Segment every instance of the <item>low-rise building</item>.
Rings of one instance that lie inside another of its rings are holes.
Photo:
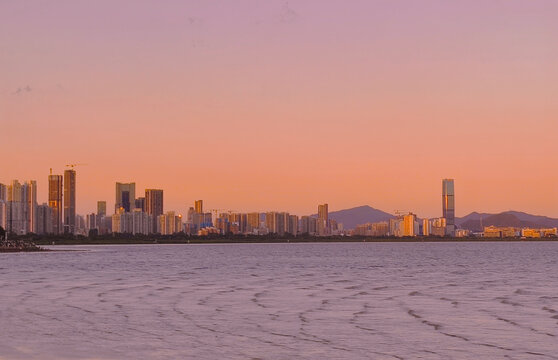
[[[512,227],[505,227],[487,226],[489,227],[484,227],[483,237],[488,238],[502,238],[513,237],[517,236],[516,229]]]
[[[540,238],[541,236],[541,230],[538,229],[524,228],[521,231],[521,236],[525,238]]]

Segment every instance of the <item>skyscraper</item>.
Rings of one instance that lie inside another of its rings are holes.
[[[442,215],[446,220],[446,234],[452,236],[453,236],[455,232],[455,218],[454,179],[442,179]]]
[[[196,200],[195,203],[195,209],[196,213],[200,214],[203,213],[203,200]]]
[[[286,231],[291,234],[296,236],[298,232],[298,224],[299,220],[297,215],[290,215],[289,218],[289,225],[287,230]]]
[[[135,210],[138,210],[139,208],[139,211],[144,212],[146,211],[146,201],[145,197],[137,197],[135,201]]]
[[[53,225],[52,215],[54,210],[46,204],[42,204],[37,206],[37,227],[36,234],[49,234],[53,233],[52,227]]]
[[[187,214],[187,222],[192,223],[193,223],[194,219],[194,216],[195,212],[194,207],[189,207]]]
[[[50,174],[48,178],[49,188],[48,204],[52,211],[52,232],[55,234],[59,234],[63,231],[62,222],[63,217],[62,214],[62,205],[63,191],[63,179],[62,175],[54,175]]]
[[[163,214],[163,190],[159,189],[145,189],[145,211],[147,214],[154,215],[158,216]]]
[[[73,234],[75,232],[76,218],[76,173],[74,169],[69,169],[64,171],[64,196],[63,200],[64,204],[64,232]]]
[[[247,214],[247,227],[249,232],[253,232],[255,230],[259,229],[260,225],[260,213],[256,212],[251,213]]]
[[[105,216],[106,214],[106,201],[98,201],[97,204],[97,215],[100,216]]]
[[[7,201],[2,200],[5,204],[6,208],[4,213],[6,229],[17,234],[26,234],[32,232],[36,232],[36,219],[37,197],[37,185],[35,180],[26,181],[22,185],[18,180],[14,180],[6,188],[5,194],[3,196]]]
[[[23,187],[18,180],[13,180],[7,187],[7,198],[6,219],[7,231],[19,234],[23,234],[25,233],[24,229],[25,223],[24,206]]]
[[[5,231],[7,228],[7,206],[6,202],[2,199],[0,199],[0,227],[4,229]]]
[[[28,232],[37,233],[37,184],[35,180],[31,180],[24,183],[23,190],[23,195],[25,203],[24,209],[26,226],[25,224],[25,231]]]
[[[148,215],[152,215],[153,219],[153,224],[155,230],[156,227],[157,217],[163,214],[163,190],[159,189],[145,189],[145,211]]]
[[[403,216],[403,232],[400,236],[416,236],[417,234],[417,229],[418,225],[416,221],[416,215],[415,215],[411,213],[408,214]]]
[[[7,204],[6,206],[7,198],[7,186],[3,184],[0,184],[0,227],[1,227],[6,230],[7,226]]]
[[[125,212],[131,212],[135,207],[135,183],[121,183],[117,182],[116,185],[115,210],[116,214],[120,208],[123,208]]]
[[[329,235],[329,230],[328,223],[329,225],[328,210],[328,204],[324,204],[322,205],[318,205],[318,234],[321,236],[325,235]]]
[[[3,201],[7,201],[7,186],[3,184],[0,184],[0,200]]]

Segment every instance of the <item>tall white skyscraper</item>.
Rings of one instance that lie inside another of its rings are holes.
[[[446,234],[454,237],[455,231],[455,200],[454,183],[454,179],[442,179],[442,215],[446,220]]]

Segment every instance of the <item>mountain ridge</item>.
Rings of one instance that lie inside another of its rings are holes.
[[[456,224],[458,227],[474,231],[482,231],[482,227],[491,225],[498,226],[525,227],[545,228],[546,227],[558,227],[558,219],[542,215],[535,215],[519,211],[509,210],[498,213],[483,213],[474,211],[462,217],[456,217]],[[343,223],[345,229],[352,229],[361,224],[387,221],[396,216],[368,205],[363,205],[356,207],[329,212],[329,218],[335,220],[339,223]],[[317,213],[310,216],[317,217]]]
[[[393,215],[378,209],[376,209],[368,205],[361,206],[329,212],[328,217],[340,223],[342,223],[345,229],[353,229],[358,225],[373,222],[377,222],[386,221],[395,216]],[[313,214],[312,217],[317,217],[317,214]]]

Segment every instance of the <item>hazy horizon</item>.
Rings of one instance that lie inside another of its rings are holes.
[[[48,168],[61,175],[68,163],[87,163],[77,167],[77,211],[81,214],[95,212],[97,200],[107,200],[107,212],[113,213],[115,182],[136,182],[136,196],[142,196],[145,188],[163,188],[165,209],[183,213],[198,199],[203,199],[205,207],[249,211],[281,210],[302,215],[315,213],[319,203],[328,203],[331,211],[366,205],[391,213],[395,209],[409,210],[422,217],[441,217],[441,179],[455,178],[456,215],[461,217],[473,211],[493,213],[512,210],[558,218],[558,152],[555,147],[558,124],[558,1],[431,1],[409,2],[381,1],[251,1],[228,2],[138,1],[55,2],[7,1],[0,3],[1,80],[0,85],[0,141],[4,147],[0,183],[37,179],[39,203],[46,202]]]

